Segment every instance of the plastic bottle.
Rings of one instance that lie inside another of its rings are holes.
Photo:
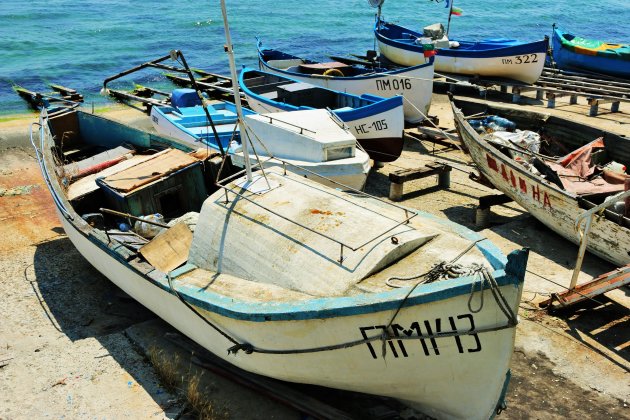
[[[605,165],[603,169],[611,171],[620,174],[625,174],[626,168],[626,166],[620,163],[613,161],[612,161]]]
[[[508,119],[496,116],[488,116],[483,120],[485,126],[491,128],[495,131],[514,131],[516,128],[516,124]]]
[[[134,230],[137,234],[146,238],[152,238],[156,236],[163,228],[155,225],[139,221],[136,221],[134,225]],[[157,213],[152,215],[142,216],[141,219],[164,224],[164,218],[161,214]]]
[[[468,120],[468,122],[474,130],[481,134],[485,133],[485,128],[483,122],[483,120],[477,119],[470,119],[472,120]]]

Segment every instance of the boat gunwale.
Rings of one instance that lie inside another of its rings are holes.
[[[354,97],[372,102],[368,104],[351,110],[342,111],[331,109],[331,111],[345,122],[350,122],[365,118],[372,117],[399,108],[403,109],[404,103],[402,96],[397,95],[387,98],[368,94],[368,97],[335,90],[317,85],[313,85],[314,88],[326,90],[338,95]],[[291,111],[313,109],[318,109],[308,106],[298,106],[273,100],[252,91],[246,84],[245,74],[252,72],[266,73],[266,72],[247,67],[242,69],[238,81],[240,87],[244,94],[268,105],[287,111]],[[285,76],[269,73],[269,75],[285,78],[294,83],[306,83]]]
[[[381,78],[391,76],[402,77],[401,74],[406,73],[410,73],[420,69],[433,66],[435,57],[429,57],[429,61],[426,63],[413,66],[399,68],[390,70],[383,68],[377,68],[382,72],[377,72],[362,76],[333,76],[315,75],[296,72],[272,66],[263,57],[262,42],[259,41],[258,49],[259,63],[263,66],[277,72],[289,75],[293,75],[313,79],[326,79],[342,81],[365,80]],[[274,49],[267,49],[271,51],[277,51],[300,60],[311,61]]]
[[[456,106],[456,102],[465,102],[479,104],[479,102],[456,100],[450,100],[450,101],[456,123],[460,124],[462,128],[466,130],[468,135],[472,139],[483,149],[490,152],[490,153],[519,174],[526,177],[530,180],[549,188],[571,200],[577,202],[579,196],[562,189],[557,185],[529,171],[524,167],[500,151],[490,143],[483,140],[467,121],[462,110]],[[490,109],[494,109],[501,110],[501,107],[491,106]],[[460,136],[465,143],[466,136]],[[505,185],[510,185],[508,181],[505,181]],[[503,109],[508,110],[511,108],[504,108]],[[548,115],[538,113],[538,115]]]
[[[546,38],[542,40],[527,42],[524,41],[517,45],[504,46],[492,49],[478,50],[465,50],[441,48],[436,48],[438,56],[472,59],[497,58],[509,56],[539,53],[546,54],[549,40]],[[389,37],[380,32],[381,24],[397,27],[421,36],[418,32],[392,23],[382,20],[375,23],[374,32],[377,40],[389,46],[420,54],[424,52],[423,47],[398,41]]]
[[[240,300],[179,282],[176,292],[170,288],[168,275],[155,269],[144,273],[139,267],[128,261],[114,249],[96,236],[94,232],[105,233],[93,227],[83,220],[70,204],[54,171],[50,172],[49,164],[55,165],[49,148],[52,137],[45,136],[41,144],[44,163],[45,176],[51,177],[49,186],[51,193],[59,198],[60,202],[54,201],[58,211],[76,231],[122,265],[152,284],[174,295],[178,295],[187,302],[200,308],[233,319],[257,322],[322,319],[365,314],[397,309],[401,307],[409,307],[471,294],[471,284],[477,283],[477,276],[468,276],[435,283],[419,285],[407,296],[411,286],[378,293],[364,293],[352,296],[316,298],[291,302],[272,301],[263,303],[259,302]],[[490,240],[469,229],[433,215],[418,211],[413,211],[447,227],[464,238],[475,242],[475,246],[483,254],[494,270],[493,274],[499,286],[510,286],[519,287],[524,282],[524,268],[522,273],[507,273],[508,259]],[[60,206],[67,206],[70,214],[66,215]],[[47,124],[47,120],[43,119],[42,123]]]

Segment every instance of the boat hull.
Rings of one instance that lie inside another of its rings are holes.
[[[596,55],[592,52],[588,53],[586,51],[583,53],[572,51],[564,46],[561,41],[562,32],[555,28],[552,39],[553,55],[554,61],[558,68],[568,70],[579,70],[586,71],[618,77],[630,78],[630,53],[625,54],[628,56],[625,60],[620,57],[606,56]],[[630,46],[626,46],[627,50]]]
[[[343,186],[362,191],[365,186],[370,169],[370,159],[367,154],[357,149],[354,157],[340,160],[324,162],[313,162],[299,161],[288,159],[282,160],[293,166],[287,166],[287,169],[296,174],[312,180],[332,188],[343,188]],[[245,165],[242,153],[235,153],[231,155],[232,164],[243,169]],[[267,168],[276,166],[279,167],[284,166],[283,162],[275,159],[265,160],[264,167]],[[251,161],[255,161],[256,155],[250,155]]]
[[[366,93],[387,98],[399,95],[404,96],[404,119],[409,123],[418,123],[424,120],[429,112],[432,96],[434,69],[433,58],[416,63],[413,67],[375,75],[350,77],[340,77],[317,75],[309,75],[286,70],[272,66],[259,57],[259,63],[261,70],[291,78],[297,80],[337,91],[360,95]]]
[[[435,58],[435,71],[440,72],[495,78],[507,78],[531,84],[536,82],[540,76],[544,66],[547,48],[547,40],[529,43],[525,43],[493,49],[477,51],[470,51],[454,49],[438,49]],[[426,61],[422,45],[415,45],[388,38],[381,33],[377,27],[375,31],[378,47],[381,54],[391,61],[400,65],[413,66]]]
[[[364,112],[359,118],[349,118],[345,112],[334,112],[346,124],[359,143],[374,161],[389,162],[396,160],[401,154],[404,143],[403,133],[404,125],[403,110],[402,106],[388,107],[384,110],[376,106],[372,106],[373,111]],[[261,114],[289,111],[292,109],[277,102],[266,100],[258,96],[251,95],[248,91],[244,89],[249,106],[253,110]]]
[[[580,207],[576,196],[562,190],[538,176],[533,174],[488,143],[483,141],[466,121],[461,111],[451,101],[458,133],[468,149],[471,157],[482,174],[499,190],[511,198],[549,228],[575,244],[579,244],[580,239],[575,227],[575,220],[586,211]],[[630,248],[630,232],[620,225],[602,217],[593,219],[587,243],[587,250],[603,259],[622,267],[630,263],[628,252]]]
[[[509,366],[515,335],[515,328],[454,338],[450,337],[422,340],[387,340],[384,356],[380,341],[340,350],[301,354],[282,355],[248,354],[241,352],[229,356],[226,350],[234,345],[209,326],[170,292],[150,282],[142,275],[114,258],[59,213],[60,220],[70,240],[88,262],[129,295],[181,332],[222,359],[248,371],[283,380],[393,397],[437,418],[488,418],[492,416],[509,380]],[[325,346],[371,336],[391,320],[392,310],[346,317],[296,321],[256,322],[237,320],[196,308],[207,319],[243,342],[254,343],[260,348],[293,349]],[[393,327],[402,335],[422,330],[425,335],[428,329],[452,331],[452,325],[459,330],[468,330],[494,324],[503,317],[487,289],[484,307],[480,313],[474,315],[468,308],[468,294],[401,310]],[[500,288],[516,312],[522,287],[508,285]]]

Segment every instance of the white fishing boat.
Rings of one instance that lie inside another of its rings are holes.
[[[246,171],[223,180],[214,178],[206,154],[168,138],[142,132],[92,114],[72,110],[52,117],[42,112],[38,140],[31,136],[42,172],[65,232],[82,255],[121,289],[209,351],[243,369],[275,378],[394,397],[437,418],[490,418],[503,407],[528,251],[515,251],[506,258],[490,241],[452,222],[409,210],[360,193],[350,194],[321,185],[278,167],[253,173],[247,140],[242,143]],[[159,212],[171,221],[152,239],[117,231],[118,221]],[[233,80],[237,80],[226,20],[227,48]],[[239,124],[243,125],[237,87],[235,93]],[[208,196],[206,191],[214,185],[219,189]]]
[[[453,223],[369,198],[351,196],[275,167],[249,181],[242,177],[224,183],[222,189],[205,198],[210,179],[204,183],[203,164],[182,146],[79,110],[42,120],[41,141],[37,148],[42,170],[66,233],[81,254],[116,285],[183,333],[218,356],[246,370],[275,378],[394,397],[438,418],[489,418],[503,401],[514,342],[516,315],[523,282],[526,255],[520,252],[505,258],[491,242]],[[115,149],[123,144],[135,146],[134,155],[87,177],[74,180],[57,161],[71,150],[83,149],[82,160],[94,158],[87,151],[108,150],[110,161],[115,160]],[[108,215],[104,208],[141,215],[159,212],[176,223],[151,241],[118,231],[119,219]],[[422,283],[438,275],[445,276],[436,282]],[[458,271],[460,265],[469,268],[468,275]],[[176,221],[186,213],[187,224]],[[396,280],[411,277],[412,281]]]
[[[458,132],[473,160],[483,175],[499,190],[510,197],[552,230],[576,244],[582,244],[590,252],[618,266],[630,265],[630,206],[625,206],[624,199],[629,193],[624,185],[630,177],[625,173],[625,169],[630,163],[630,139],[580,123],[558,117],[479,102],[456,100],[451,102]],[[544,138],[540,150],[528,151],[517,145],[496,141],[496,135],[488,137],[478,133],[472,126],[487,116],[496,116],[508,119],[520,129],[541,134]],[[594,211],[601,212],[604,217],[593,217]],[[577,263],[578,273],[581,262],[581,258]]]
[[[319,62],[295,56],[278,50],[262,48],[262,43],[258,40],[259,63],[261,70],[336,91],[349,93],[357,95],[370,94],[387,98],[402,94],[404,98],[404,119],[410,123],[419,123],[427,117],[430,108],[433,88],[434,64],[434,57],[429,57],[424,61],[408,68],[392,69],[354,65],[338,62]]]
[[[356,138],[327,110],[303,110],[278,114],[268,113],[261,115],[244,108],[244,115],[248,122],[248,133],[255,146],[253,152],[265,158],[264,166],[282,165],[289,170],[335,188],[344,186],[350,189],[363,190],[370,170],[370,158],[366,152],[356,147]],[[202,105],[196,92],[192,89],[178,89],[173,91],[170,105],[153,105],[151,111],[152,123],[157,132],[177,139],[194,147],[206,146],[217,152],[228,154],[232,163],[239,167],[245,167],[235,104],[224,101],[207,101]]]
[[[494,79],[510,79],[526,83],[535,83],[542,73],[548,47],[548,38],[538,41],[530,42],[511,39],[487,39],[479,41],[473,41],[457,39],[449,39],[447,30],[439,23],[425,27],[421,32],[386,21],[381,18],[381,11],[384,0],[369,0],[370,5],[378,9],[374,30],[375,38],[380,53],[394,63],[405,66],[413,66],[426,62],[427,57],[435,55],[435,71]],[[450,5],[449,21],[454,9],[452,1]]]
[[[389,162],[396,160],[400,155],[404,145],[403,133],[404,127],[403,96],[388,98],[377,97],[368,94],[356,95],[335,91],[270,73],[244,68],[239,77],[239,85],[252,109],[261,113],[318,109],[327,109],[350,130],[362,147],[374,161]]]

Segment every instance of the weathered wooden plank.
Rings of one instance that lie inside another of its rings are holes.
[[[625,266],[599,276],[590,281],[586,282],[564,292],[555,294],[550,298],[540,303],[540,307],[547,307],[551,304],[553,309],[569,306],[594,297],[623,286],[630,284],[630,265]]]
[[[167,273],[173,270],[186,262],[193,237],[192,233],[188,227],[183,221],[175,225],[153,239],[145,245],[140,248],[139,253],[152,265],[162,272]]]

